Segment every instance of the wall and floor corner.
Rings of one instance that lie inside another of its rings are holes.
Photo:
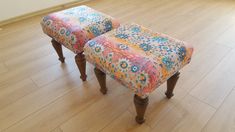
[[[0,26],[3,25],[20,20],[36,15],[53,11],[72,6],[81,2],[85,1],[87,0],[35,0],[22,0],[18,1],[14,0],[1,0],[0,3]]]

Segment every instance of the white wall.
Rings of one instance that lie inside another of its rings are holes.
[[[75,1],[80,1],[78,0],[0,0],[0,21],[6,20],[11,18],[15,17],[29,13],[37,11],[51,7],[59,5],[64,4]]]

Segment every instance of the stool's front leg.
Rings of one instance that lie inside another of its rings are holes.
[[[137,123],[141,124],[145,122],[145,121],[144,117],[147,106],[149,101],[148,97],[144,98],[142,98],[136,95],[134,95],[134,102],[137,114],[136,118],[135,118]]]
[[[95,68],[94,71],[97,79],[99,83],[101,88],[100,87],[100,92],[104,94],[108,93],[107,92],[106,81],[106,74],[97,68]]]
[[[65,59],[66,58],[64,58],[61,44],[56,41],[57,40],[52,39],[51,42],[59,57],[59,59],[63,64]]]
[[[177,73],[172,76],[172,77],[167,80],[167,90],[165,94],[167,97],[168,98],[170,99],[173,95],[174,97],[173,91],[177,82],[179,78],[180,72],[177,72]]]
[[[79,70],[81,75],[80,78],[84,81],[86,81],[87,76],[86,73],[86,60],[84,55],[83,52],[82,53],[78,53],[75,57],[75,61]]]

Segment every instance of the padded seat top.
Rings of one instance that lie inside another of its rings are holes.
[[[78,7],[68,9],[50,14],[44,17],[41,23],[43,31],[48,35],[57,41],[76,53],[78,53],[83,52],[83,48],[86,42],[93,38],[98,36],[111,30],[118,27],[119,26],[119,22],[113,18],[107,15],[97,11],[93,9],[83,5]]]
[[[190,62],[193,51],[193,47],[189,45],[182,41],[175,39],[164,34],[154,32],[142,26],[135,24],[125,24],[114,30],[104,34],[98,37],[93,39],[86,44],[84,48],[84,52],[87,60],[93,64],[101,70],[108,74],[115,79],[120,81],[123,85],[133,90],[137,95],[142,96],[146,96],[163,83],[183,67]]]

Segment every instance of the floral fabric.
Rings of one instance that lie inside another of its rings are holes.
[[[86,42],[93,38],[109,31],[119,26],[119,22],[111,17],[86,6],[81,6],[73,8],[54,13],[50,14],[49,15],[44,17],[41,23],[43,31],[48,35],[53,38],[58,42],[62,44],[66,47],[73,51],[75,53],[81,53]]]
[[[136,24],[125,24],[114,30],[93,39],[86,44],[84,48],[84,52],[87,60],[103,71],[108,74],[113,78],[120,81],[123,85],[131,89],[138,95],[143,97],[149,94],[173,75],[178,71],[184,66],[190,62],[193,51],[192,47],[183,42],[163,34],[153,32],[143,27]]]

